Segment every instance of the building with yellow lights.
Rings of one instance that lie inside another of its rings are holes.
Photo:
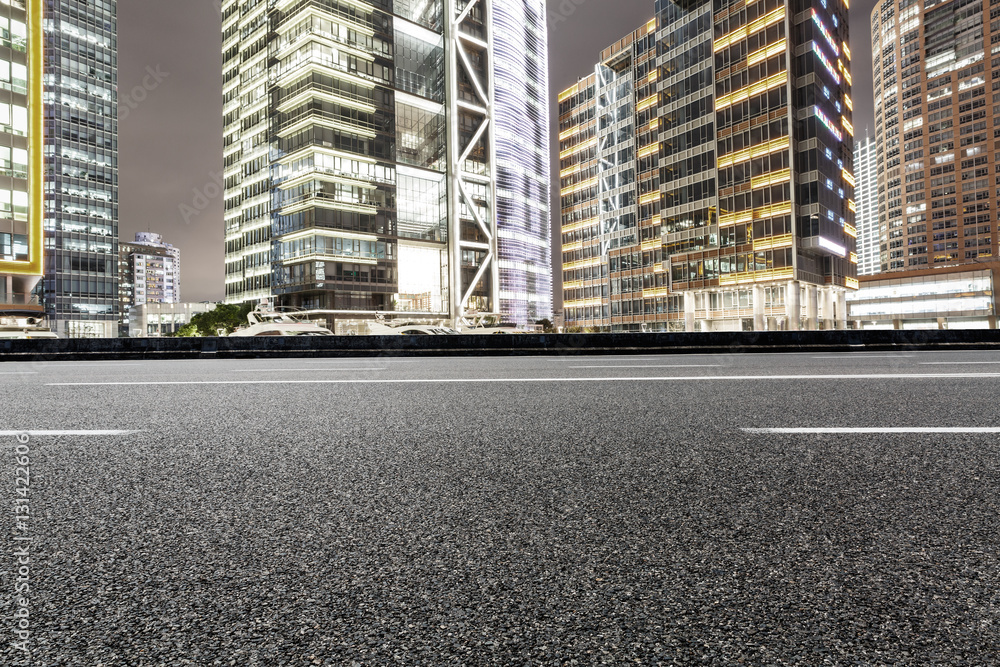
[[[43,126],[42,87],[43,71],[42,0],[9,0],[0,3],[0,86],[4,91],[0,98],[0,315],[7,319],[13,318],[40,317],[43,309],[33,292],[43,275],[43,227],[42,184],[43,162],[42,148]]]
[[[564,302],[566,326],[611,331],[795,330],[846,327],[846,294],[857,287],[850,51],[847,34],[848,6],[841,0],[790,5],[778,0],[691,2],[656,1],[656,20],[603,53],[594,73],[560,96],[560,119]],[[615,88],[629,99],[609,95],[609,82],[618,77],[633,89]],[[631,64],[622,68],[625,50]],[[631,105],[632,116],[619,111]]]
[[[223,0],[223,14],[226,301],[233,304],[275,297],[281,305],[306,309],[338,323],[384,315],[459,321],[476,313],[500,313],[508,321],[524,326],[552,316],[546,13],[544,0],[398,0],[393,3],[357,0],[247,2]]]
[[[875,138],[878,201],[880,268],[882,272],[919,271],[995,261],[1000,250],[995,212],[1000,191],[995,179],[998,162],[996,139],[1000,134],[1000,109],[997,94],[1000,71],[1000,24],[995,4],[962,0],[886,0],[876,3],[871,14],[876,131]]]

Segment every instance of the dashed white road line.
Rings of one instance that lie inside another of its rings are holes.
[[[1000,364],[1000,361],[970,361],[968,362],[919,362],[919,365],[979,365],[996,364]]]
[[[878,427],[874,428],[860,427],[833,427],[831,428],[742,428],[743,432],[755,434],[895,434],[987,434],[1000,433],[1000,427]]]
[[[589,365],[567,366],[566,368],[574,369],[623,368],[699,368],[718,367],[722,364],[633,364],[631,365]]]
[[[273,368],[253,369],[235,369],[231,372],[244,373],[286,372],[358,372],[381,371],[388,370],[385,368],[354,368],[333,367],[329,368],[293,368],[277,369]]]
[[[909,358],[915,356],[911,354],[891,354],[883,355],[856,353],[845,353],[845,354],[833,356],[813,356],[812,359],[833,359],[840,360],[849,359],[855,357],[867,359],[874,358]]]

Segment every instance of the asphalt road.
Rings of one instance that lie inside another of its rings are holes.
[[[1000,353],[907,353],[464,359],[394,358],[0,364],[0,505],[7,531],[0,559],[0,665],[548,665],[553,664],[824,665],[995,665],[1000,659]]]

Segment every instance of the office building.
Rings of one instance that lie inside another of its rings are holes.
[[[870,136],[855,143],[854,160],[856,187],[855,191],[857,240],[858,268],[858,276],[877,274],[880,270],[880,240],[878,210],[878,189],[875,142]]]
[[[630,329],[650,322],[666,322],[667,275],[664,271],[659,212],[659,125],[657,97],[658,73],[656,20],[651,21],[605,50],[594,72],[560,95],[560,183],[561,187],[563,280],[565,324],[569,329]]]
[[[379,313],[441,319],[506,309],[505,316],[518,323],[550,313],[549,262],[538,264],[548,246],[548,211],[544,204],[547,175],[547,139],[543,125],[525,133],[523,123],[545,116],[538,107],[545,87],[545,12],[542,0],[442,0],[382,2],[346,1],[254,3],[223,1],[226,302],[241,303],[275,296],[280,304],[322,312],[328,321],[370,318]]]
[[[123,336],[129,336],[129,312],[130,308],[148,303],[181,303],[180,284],[180,249],[170,244],[164,243],[161,235],[148,232],[135,233],[135,240],[131,243],[123,242],[119,244],[120,312],[122,316],[119,334]]]
[[[42,308],[33,292],[43,273],[42,197],[43,193],[43,117],[42,94],[43,72],[42,1],[38,0],[16,1],[0,3],[0,86],[5,90],[0,100],[0,314],[8,318],[41,318]]]
[[[116,0],[84,3],[56,0],[45,3],[45,122],[47,134],[45,148],[45,256],[44,303],[52,327],[63,337],[115,337],[118,333],[119,278],[118,273],[117,80],[117,27]]]
[[[560,96],[560,142],[566,326],[616,331],[659,330],[759,330],[846,327],[846,292],[857,287],[851,83],[846,4],[816,2],[791,15],[785,3],[777,0],[674,3],[660,0],[656,3],[655,48],[646,44],[642,29],[603,54],[594,74]],[[590,160],[592,171],[578,181],[574,169]],[[651,49],[657,54],[655,67],[648,64]]]
[[[883,0],[871,12],[871,40],[873,52],[880,243],[880,269],[884,272],[929,269],[980,262],[997,256],[997,229],[991,216],[996,205],[996,118],[1000,115],[996,95],[996,78],[1000,73],[1000,24],[995,19],[996,9],[982,2],[963,0]]]

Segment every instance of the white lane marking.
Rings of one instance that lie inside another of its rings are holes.
[[[18,431],[9,430],[0,432],[1,437],[25,435],[37,437],[50,436],[109,436],[128,435],[142,432],[135,430],[22,430]]]
[[[662,360],[672,358],[689,358],[706,357],[717,358],[721,356],[729,357],[733,355],[707,354],[652,354],[654,355],[636,356],[628,356],[606,355],[597,356],[583,355],[568,355],[556,357],[540,356],[526,356],[521,358],[528,359],[573,362],[585,362],[606,361],[612,362],[629,361]]]
[[[349,368],[335,367],[333,368],[298,368],[276,369],[272,368],[254,369],[235,369],[231,372],[250,373],[279,372],[353,372],[383,371],[387,368]]]
[[[675,364],[671,365],[665,364],[661,365],[655,364],[637,364],[635,365],[593,365],[569,366],[566,368],[576,369],[611,368],[695,368],[718,367],[722,365],[718,364]]]
[[[1000,364],[1000,361],[970,361],[968,362],[919,362],[920,365],[969,365],[992,364]]]
[[[337,359],[313,358],[304,357],[302,358],[292,358],[282,360],[288,363],[319,364],[334,364],[381,363],[390,364],[403,363],[418,363],[424,360],[414,359],[396,359],[389,357],[360,357]],[[257,360],[217,360],[220,361],[242,361],[265,362],[268,360],[261,359]]]
[[[93,366],[105,365],[110,366],[136,366],[143,365],[139,362],[107,362],[85,361],[78,361],[80,362],[66,363],[57,363],[37,362],[39,366],[46,368],[57,367],[79,367],[80,365]],[[151,360],[152,364],[157,360]]]
[[[1000,378],[1000,373],[961,373],[919,374],[832,375],[696,376],[551,378],[462,378],[422,379],[306,380],[160,381],[130,382],[82,382],[48,383],[44,386],[137,386],[146,385],[157,386],[180,385],[293,384],[423,384],[446,383],[479,384],[490,383],[558,383],[581,382],[611,382],[734,381],[780,380],[784,381],[807,380],[876,380],[899,379],[933,379],[950,378],[973,379]]]
[[[910,427],[858,428],[850,427],[838,428],[742,428],[744,432],[756,434],[919,434],[923,433],[930,434],[957,434],[1000,433],[1000,427]]]
[[[845,354],[833,356],[813,356],[812,359],[848,359],[852,357],[859,356],[867,359],[870,358],[909,358],[915,356],[911,354],[900,354],[882,355],[870,354],[846,353]]]

